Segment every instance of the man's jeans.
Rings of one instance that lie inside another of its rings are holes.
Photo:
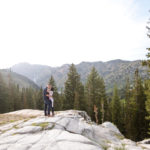
[[[48,109],[48,115],[50,115],[51,104],[45,104],[44,109],[45,117],[47,114],[47,107]]]

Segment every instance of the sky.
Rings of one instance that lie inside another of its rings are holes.
[[[33,64],[37,64],[48,65],[54,67],[72,63],[77,64],[83,61],[107,61],[115,59],[131,60],[146,59],[146,48],[150,46],[150,39],[148,39],[146,26],[149,18],[150,18],[150,0],[12,0],[1,0],[0,3],[0,68],[8,68],[15,64],[22,62],[27,62]]]

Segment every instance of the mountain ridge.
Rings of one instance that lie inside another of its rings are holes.
[[[59,68],[64,66],[68,66],[72,64],[73,63],[68,63],[56,66],[52,66],[48,65],[44,64],[46,65],[42,64],[37,64],[26,62],[21,62],[17,63],[13,65],[10,67],[9,67],[5,69],[10,69],[15,66],[19,64],[21,64],[21,65],[23,64],[27,65],[25,64],[29,65],[44,66],[45,66],[53,68]],[[78,65],[84,63],[95,63],[99,62],[104,63],[115,62],[119,61],[118,62],[120,61],[121,62],[130,62],[139,61],[143,61],[139,59],[135,60],[130,60],[116,59],[112,59],[114,60],[102,61],[81,61],[81,62],[74,65]]]
[[[39,89],[38,85],[36,85],[33,81],[26,77],[22,75],[15,72],[10,71],[12,70],[4,69],[0,69],[0,74],[1,72],[2,78],[3,78],[5,83],[8,84],[9,80],[9,75],[11,78],[13,83],[15,83],[17,85],[18,84],[20,88],[27,88],[31,87],[35,89]]]
[[[84,61],[80,63],[75,65],[79,74],[80,74],[82,83],[85,83],[87,77],[92,67],[95,67],[100,75],[103,77],[105,82],[107,91],[110,91],[113,87],[116,82],[119,86],[119,88],[123,88],[126,78],[129,77],[133,82],[134,73],[137,68],[139,69],[139,72],[142,78],[143,79],[147,78],[147,76],[146,69],[148,68],[142,66],[141,60],[136,60],[132,61],[117,59],[116,60],[112,60],[104,62],[103,61],[87,62]],[[11,67],[12,71],[16,72],[23,75],[27,77],[33,81],[39,86],[43,86],[42,87],[46,86],[51,75],[53,75],[57,85],[58,89],[64,88],[64,83],[67,78],[67,75],[70,64],[65,64],[58,67],[51,67],[47,65],[42,65],[32,64],[26,63],[28,64],[20,63]]]

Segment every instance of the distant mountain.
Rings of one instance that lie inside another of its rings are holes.
[[[137,68],[139,69],[139,72],[143,80],[149,76],[147,76],[146,67],[143,67],[140,60],[134,61],[126,61],[118,59],[106,62],[100,62],[102,61],[94,62],[81,62],[80,64],[76,65],[77,70],[81,76],[81,79],[84,84],[85,82],[85,81],[92,67],[94,66],[102,77],[103,77],[105,82],[107,91],[111,90],[115,83],[121,88],[124,86],[126,78],[129,77],[132,82],[134,75],[134,73]],[[33,81],[39,86],[43,86],[44,87],[47,83],[51,75],[53,75],[56,81],[57,85],[59,89],[64,87],[64,83],[67,77],[68,67],[69,69],[69,64],[66,64],[60,67],[54,67],[39,65],[33,65],[26,63],[15,64],[11,69],[15,72],[18,73],[27,77]]]
[[[10,71],[12,70],[4,69],[0,69],[0,72],[3,78],[5,83],[8,84],[9,79],[9,75],[11,77],[12,81],[16,84],[18,84],[20,88],[26,87],[25,88],[31,87],[35,89],[39,89],[38,85],[37,85],[31,80],[24,76],[17,73]]]
[[[53,67],[41,65],[32,65],[28,63],[21,63],[14,65],[11,69],[12,71],[27,77],[33,81],[39,86],[45,87],[48,82],[51,75],[53,75],[57,83],[57,85],[59,88],[59,90],[62,86],[63,87],[64,82],[66,79],[69,66],[68,64],[64,65],[60,67]]]

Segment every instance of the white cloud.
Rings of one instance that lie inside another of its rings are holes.
[[[145,48],[148,44],[148,40],[146,37],[146,30],[145,28],[147,19],[138,21],[134,19],[135,14],[137,14],[139,9],[140,9],[134,0],[114,0],[116,1],[108,0],[103,1],[101,0],[62,0],[49,1],[35,0],[28,0],[24,1],[20,0],[6,0],[4,1],[0,1],[0,68],[7,67],[19,62],[26,62],[42,64],[46,64],[52,66],[57,66],[66,63],[78,63],[82,61],[95,61],[100,60],[104,61],[117,58],[134,60],[135,59],[143,59],[146,53]]]

